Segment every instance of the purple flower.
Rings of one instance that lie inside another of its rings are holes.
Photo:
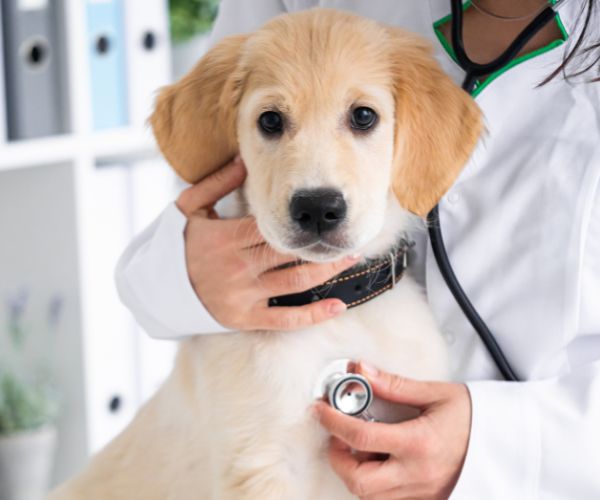
[[[8,312],[8,330],[12,339],[12,341],[15,347],[20,348],[23,346],[25,336],[25,332],[21,323],[29,298],[29,291],[26,287],[22,287],[14,296],[8,298],[6,301]]]
[[[10,324],[15,324],[19,322],[22,317],[27,305],[29,298],[29,290],[25,287],[20,288],[13,296],[9,296],[6,301],[8,312],[8,317]]]
[[[51,298],[48,305],[48,309],[47,320],[49,328],[53,330],[57,327],[60,321],[64,304],[64,298],[60,293],[55,293]]]

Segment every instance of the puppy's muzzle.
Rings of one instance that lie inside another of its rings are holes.
[[[309,190],[300,190],[294,193],[290,201],[289,209],[291,218],[301,231],[312,236],[320,236],[335,229],[345,220],[347,212],[347,205],[341,192],[328,188],[320,188]]]

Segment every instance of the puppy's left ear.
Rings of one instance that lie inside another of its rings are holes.
[[[468,94],[451,81],[435,60],[430,45],[424,41],[399,29],[389,28],[394,49],[390,57],[391,61],[396,109],[394,168],[392,183],[393,191],[404,208],[424,218],[452,185],[469,158],[482,132],[482,120],[479,108]]]

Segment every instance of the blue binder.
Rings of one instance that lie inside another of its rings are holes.
[[[88,42],[89,46],[91,77],[91,89],[93,120],[93,127],[97,130],[124,126],[128,123],[127,102],[127,89],[125,65],[125,47],[123,23],[123,11],[121,0],[87,0]]]

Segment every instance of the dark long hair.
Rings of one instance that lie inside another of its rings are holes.
[[[573,35],[577,36],[570,44],[562,62],[540,85],[546,84],[560,75],[568,81],[583,79],[589,82],[600,82],[600,0],[586,0],[582,5]]]

